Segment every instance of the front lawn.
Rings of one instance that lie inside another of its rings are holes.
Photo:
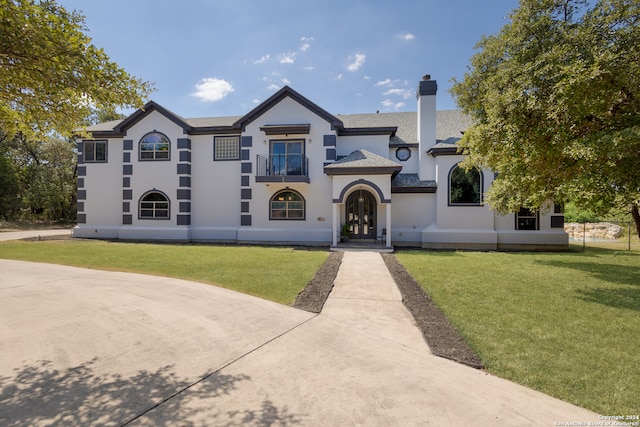
[[[86,240],[51,240],[47,241],[14,241],[0,242],[0,258],[53,263],[104,270],[132,272],[177,278],[213,284],[284,304],[292,304],[298,294],[312,278],[327,257],[327,252],[322,250],[309,250],[280,247],[256,247],[178,244],[127,243]]]
[[[489,372],[605,415],[634,415],[640,412],[640,253],[634,252],[588,249],[561,253],[502,253],[401,251],[396,254],[397,258],[435,301],[482,359]]]

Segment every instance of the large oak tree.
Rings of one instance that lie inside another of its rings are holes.
[[[5,137],[12,138],[19,134],[30,140],[44,140],[53,133],[69,137],[74,131],[94,109],[114,111],[119,107],[140,107],[152,89],[150,84],[132,76],[110,60],[103,50],[93,45],[91,38],[87,36],[83,16],[75,11],[69,11],[52,0],[0,0],[0,131]]]
[[[463,80],[453,82],[452,92],[459,106],[474,119],[474,125],[462,136],[461,149],[468,154],[466,166],[483,165],[498,173],[487,198],[489,205],[501,212],[511,212],[523,207],[538,209],[551,201],[570,201],[602,214],[613,208],[625,208],[631,212],[640,236],[640,0],[521,0],[518,8],[509,15],[510,20],[498,34],[482,37]]]

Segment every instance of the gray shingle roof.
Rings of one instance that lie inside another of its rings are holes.
[[[353,152],[347,156],[325,167],[328,168],[348,168],[359,167],[366,168],[375,167],[373,168],[382,167],[394,167],[401,166],[400,164],[364,149],[360,149]]]
[[[392,192],[397,193],[432,193],[436,191],[437,185],[435,181],[431,180],[420,180],[418,174],[399,174],[393,177],[391,184],[392,186]]]
[[[326,174],[331,175],[382,174],[396,174],[401,171],[402,165],[364,149],[360,149],[353,152],[349,155],[331,164],[325,166],[324,170]]]
[[[192,118],[184,119],[188,124],[194,127],[210,127],[227,126],[231,126],[243,116],[229,116],[227,117],[212,117]]]
[[[417,133],[417,112],[401,112],[399,113],[351,114],[338,116],[347,128],[370,127],[386,127],[397,126],[398,129],[395,136],[391,138],[390,145],[409,144],[418,144]],[[463,131],[470,127],[472,123],[470,118],[461,111],[457,110],[442,110],[436,112],[436,143],[447,141],[447,143],[456,143],[461,137]]]
[[[389,142],[390,146],[407,145],[417,145],[417,112],[399,112],[395,113],[351,114],[334,116],[344,123],[344,128],[348,129],[369,128],[397,128],[395,135],[391,137]],[[446,143],[448,147],[455,145],[462,136],[462,132],[471,125],[471,119],[458,110],[443,110],[436,112],[436,147]],[[169,112],[189,126],[202,129],[220,127],[232,127],[245,116],[185,118]],[[118,120],[89,126],[86,130],[92,132],[110,132],[117,128],[124,120]]]

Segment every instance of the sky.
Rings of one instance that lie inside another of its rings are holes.
[[[244,115],[286,84],[332,114],[416,111],[416,87],[423,75],[428,74],[438,82],[437,110],[455,109],[456,105],[449,92],[452,78],[462,79],[477,43],[483,35],[497,34],[508,21],[509,12],[518,6],[518,0],[189,0],[58,0],[59,5],[82,12],[93,43],[130,74],[154,84],[155,91],[149,98],[185,118]]]

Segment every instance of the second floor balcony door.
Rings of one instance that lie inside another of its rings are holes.
[[[290,141],[272,141],[271,146],[271,175],[294,175],[299,176],[304,175],[303,167],[304,163],[303,160],[304,156],[303,149],[303,145],[304,141],[300,140],[294,140]]]

